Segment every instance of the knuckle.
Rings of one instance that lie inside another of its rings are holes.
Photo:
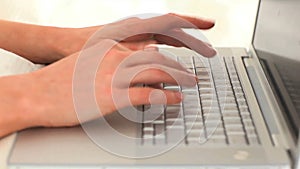
[[[158,63],[163,64],[167,59],[167,57],[157,51],[152,51],[149,53],[148,51],[148,55],[152,55],[148,57],[152,64],[153,63]]]
[[[141,19],[137,17],[131,17],[126,20],[128,21],[140,21]]]
[[[160,67],[162,66],[153,66],[152,69],[151,67],[149,72],[150,76],[162,77],[165,76],[166,72]]]
[[[117,44],[118,43],[114,40],[110,39],[104,39],[100,42],[113,45]]]

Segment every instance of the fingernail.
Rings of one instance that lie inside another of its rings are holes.
[[[154,46],[146,46],[144,49],[144,51],[158,51],[158,47]]]
[[[216,20],[215,19],[211,18],[202,17],[201,19],[202,19],[206,21],[214,23],[215,26]]]
[[[215,57],[217,55],[217,51],[212,47],[208,46],[210,48],[209,51],[206,56],[209,58]]]
[[[197,76],[195,76],[195,79],[198,84],[199,80]]]
[[[192,70],[188,69],[186,69],[187,73],[188,73],[192,75],[194,75],[194,71],[193,73]]]
[[[176,91],[175,96],[181,100],[183,99],[183,96],[181,92],[177,92]]]
[[[206,42],[204,42],[207,46],[212,47],[212,45],[210,43]]]

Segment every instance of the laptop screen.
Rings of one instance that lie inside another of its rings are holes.
[[[254,47],[260,60],[266,74],[276,95],[278,100],[281,104],[282,110],[284,111],[285,117],[288,122],[290,128],[294,133],[297,140],[300,124],[300,9],[300,0],[261,0],[258,13],[257,20],[253,42]]]

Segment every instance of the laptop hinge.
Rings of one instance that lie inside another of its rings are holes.
[[[268,129],[270,134],[270,136],[274,146],[281,147],[286,148],[284,149],[289,149],[290,147],[287,141],[283,137],[283,133],[284,129],[282,129],[283,124],[282,123],[282,119],[280,120],[279,114],[282,113],[269,84],[266,78],[263,74],[263,71],[258,68],[259,63],[254,62],[256,61],[254,57],[244,57],[243,60],[249,78],[258,103],[262,113]],[[284,133],[284,137],[291,137],[287,134],[289,133]]]

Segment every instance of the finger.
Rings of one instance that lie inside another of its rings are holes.
[[[127,67],[132,67],[141,65],[152,64],[159,64],[176,69],[187,72],[187,69],[182,65],[178,62],[172,59],[167,57],[155,50],[152,50],[152,48],[148,48],[143,51],[138,51],[130,55],[122,64]]]
[[[197,17],[182,15],[173,13],[169,13],[169,15],[173,15],[186,20],[197,26],[200,29],[208,29],[212,28],[215,24],[215,21],[211,19],[201,17]]]
[[[186,33],[180,29],[174,29],[176,30],[171,30],[167,32],[164,34],[159,34],[155,35],[155,38],[159,44],[165,44],[177,47],[186,47],[193,50],[202,55],[207,57],[211,57],[216,55],[216,51],[215,50],[212,46],[207,43],[200,40]]]
[[[155,64],[151,64],[153,65],[142,65],[129,68],[123,71],[121,75],[123,75],[119,78],[119,84],[123,84],[122,87],[128,87],[128,81],[130,84],[130,86],[138,84],[145,84],[149,85],[161,83],[164,83],[177,85],[191,87],[195,86],[197,83],[197,79],[195,75],[194,74],[161,65]],[[121,77],[123,77],[123,80],[121,80]]]
[[[161,83],[156,83],[158,84],[154,84],[148,85],[149,87],[157,89],[163,89],[163,84]]]
[[[154,44],[157,44],[157,41],[150,39],[149,40],[135,41],[127,41],[119,43],[131,50],[143,50],[146,46]]]
[[[130,99],[131,103],[134,106],[148,104],[174,104],[179,103],[182,99],[182,95],[180,92],[176,92],[167,90],[162,90],[145,87],[146,88],[136,87],[134,88],[130,88],[128,92],[129,92]]]
[[[143,27],[152,32],[163,31],[164,31],[176,28],[185,28],[204,29],[208,29],[213,27],[214,25],[214,21],[206,19],[188,16],[175,14],[168,14],[164,15],[147,19],[141,22],[140,23],[144,25]]]
[[[131,30],[134,30],[135,33],[134,33],[130,36],[123,37],[123,40],[128,41],[136,41],[150,39],[152,38],[154,34],[161,34],[165,32],[166,31],[177,28],[185,28],[204,29],[208,29],[213,27],[214,25],[214,21],[207,19],[195,17],[176,14],[170,13],[171,14],[161,15],[163,16],[154,17],[147,19],[141,19],[137,21],[133,22],[127,24],[127,28]]]
[[[140,30],[140,32],[136,31],[136,33],[131,36],[127,37],[123,40],[121,41],[136,41],[151,40],[153,37],[153,33],[143,32],[145,30]]]

